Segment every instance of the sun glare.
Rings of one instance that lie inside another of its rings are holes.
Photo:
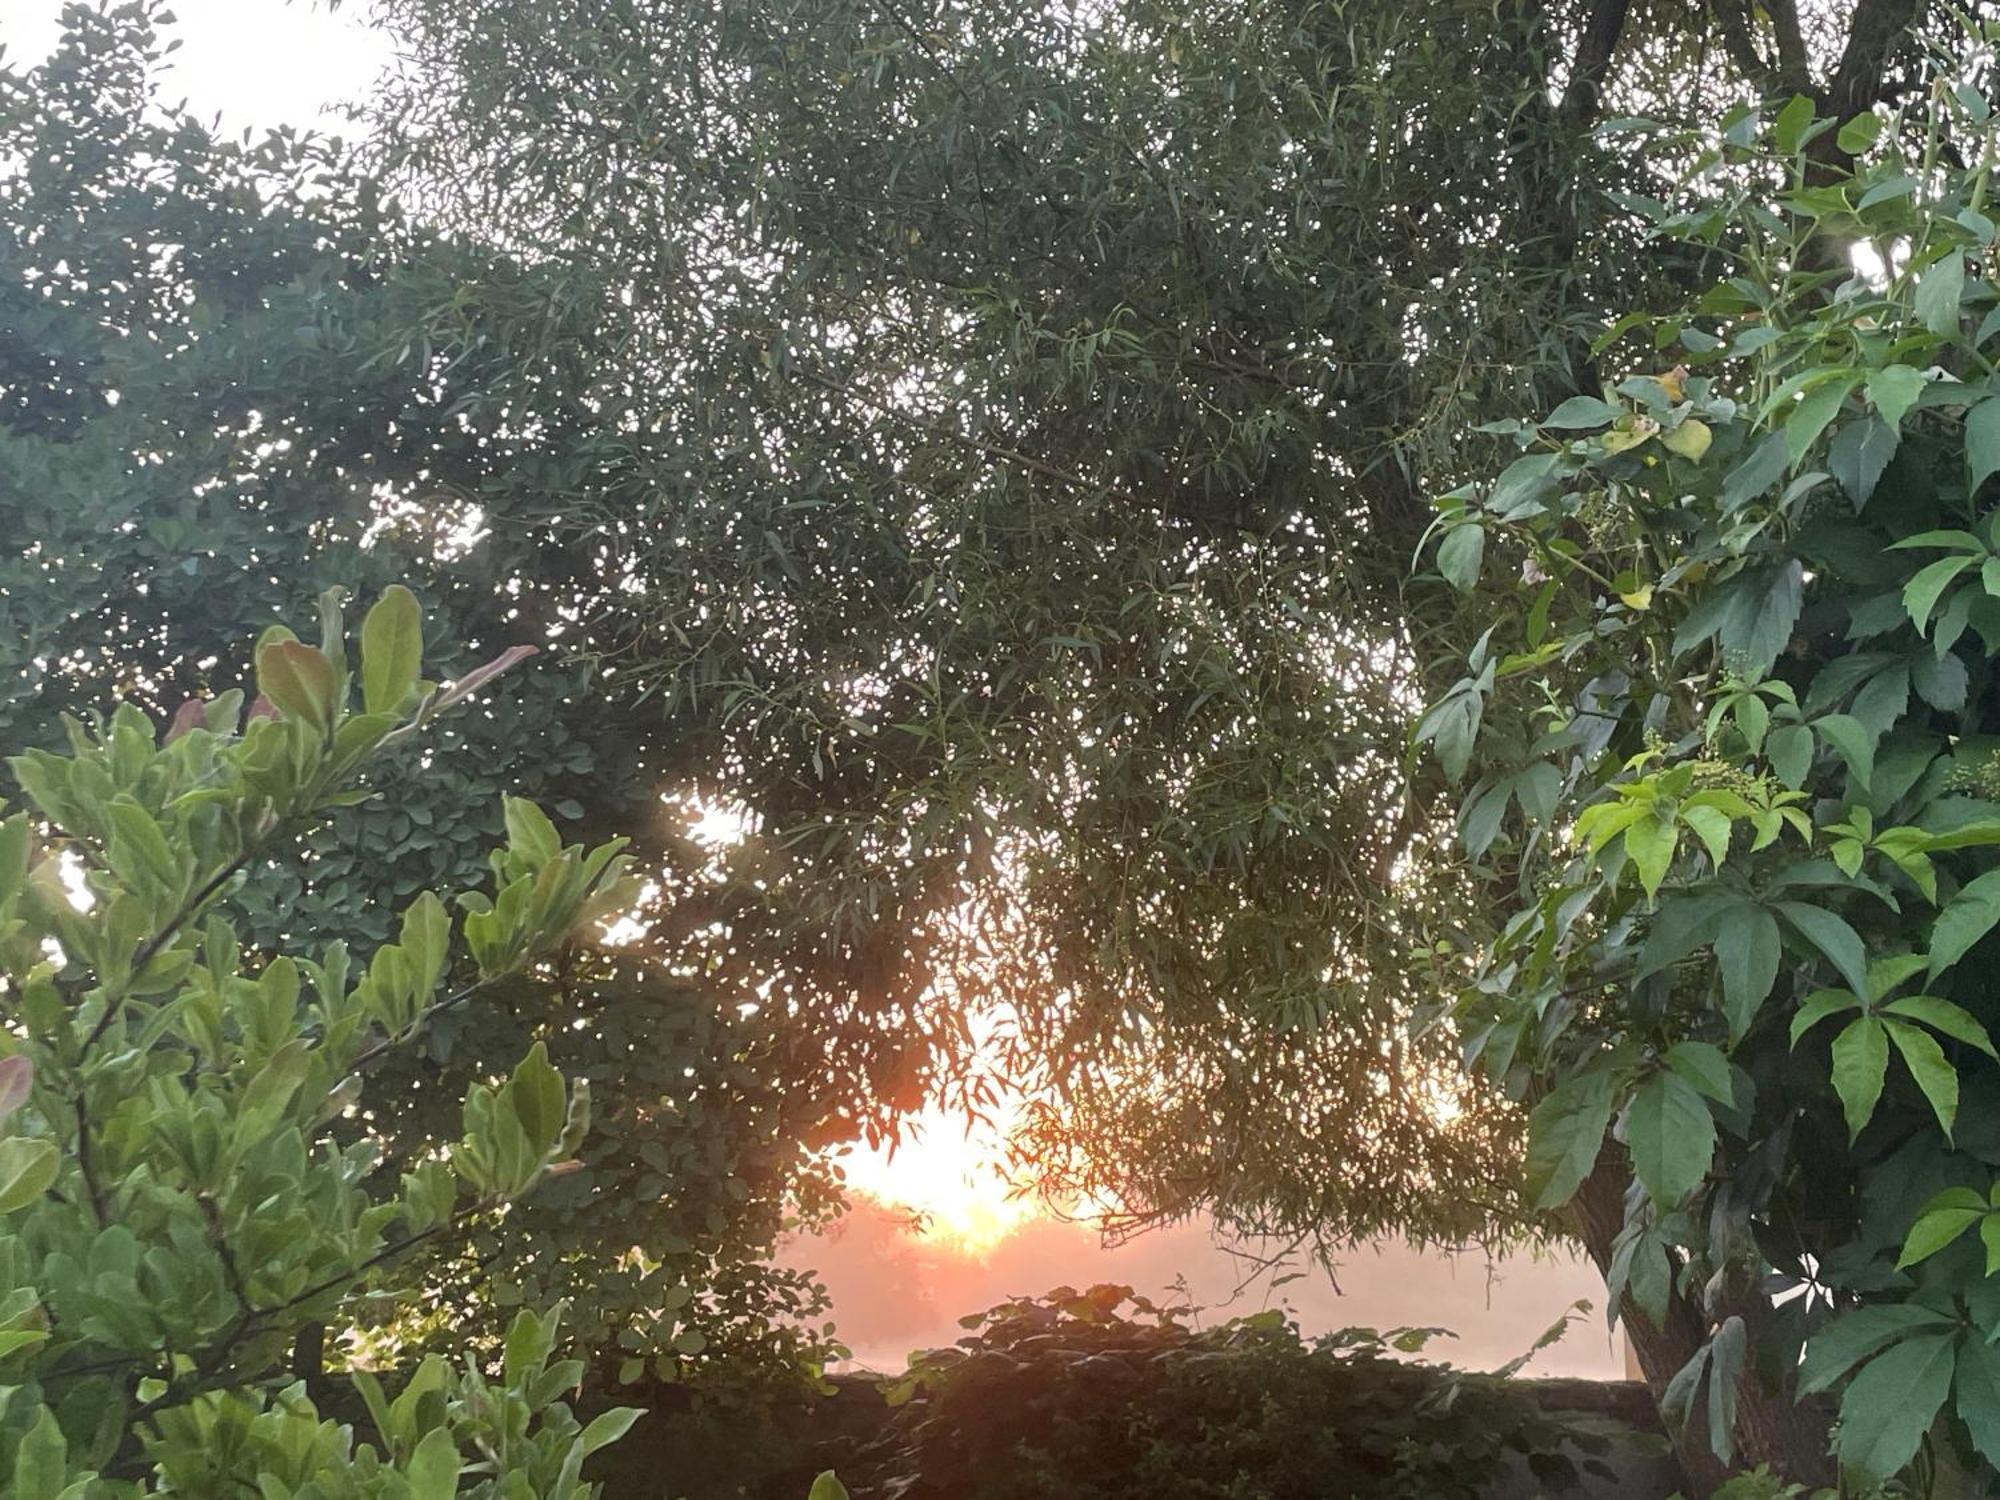
[[[917,1222],[913,1232],[922,1243],[973,1258],[985,1255],[1026,1224],[1044,1215],[1033,1197],[1013,1195],[995,1165],[1001,1157],[1002,1134],[997,1130],[967,1129],[961,1120],[928,1110],[916,1120],[920,1133],[911,1133],[896,1150],[858,1148],[841,1163],[851,1187],[891,1207],[910,1212]]]

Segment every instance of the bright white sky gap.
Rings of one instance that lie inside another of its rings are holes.
[[[170,58],[164,97],[170,104],[184,97],[191,113],[206,123],[219,114],[224,128],[236,133],[249,126],[259,132],[282,125],[346,134],[341,119],[324,113],[330,106],[365,95],[390,58],[386,39],[363,24],[367,0],[349,0],[336,15],[312,0],[170,0],[178,22],[164,33],[184,43]],[[18,68],[44,59],[58,41],[63,0],[0,0],[0,42],[8,65]]]

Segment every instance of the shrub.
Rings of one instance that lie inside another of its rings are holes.
[[[1276,1310],[1201,1330],[1121,1286],[1097,1286],[1081,1295],[1065,1287],[1039,1300],[1017,1300],[964,1320],[975,1331],[955,1348],[922,1354],[887,1394],[900,1408],[888,1434],[861,1463],[841,1465],[860,1492],[996,1500],[1108,1500],[1167,1495],[1195,1500],[1303,1500],[1313,1496],[1469,1498],[1516,1458],[1552,1487],[1575,1481],[1578,1462],[1597,1468],[1605,1437],[1588,1419],[1557,1420],[1506,1380],[1398,1360],[1436,1330],[1350,1331],[1307,1344]]]
[[[559,1398],[582,1368],[553,1358],[560,1311],[519,1313],[495,1370],[426,1359],[391,1399],[365,1370],[349,1377],[375,1429],[367,1441],[319,1413],[320,1397],[338,1389],[306,1354],[365,1297],[378,1305],[410,1296],[397,1274],[408,1250],[488,1225],[570,1160],[588,1124],[588,1091],[567,1085],[537,1046],[511,1072],[466,1094],[461,1138],[422,1160],[384,1160],[362,1096],[372,1066],[452,1011],[630,897],[618,844],[567,848],[534,805],[509,799],[490,892],[460,895],[461,921],[436,893],[417,895],[364,968],[307,928],[286,934],[286,952],[249,957],[221,903],[248,870],[283,853],[328,810],[369,796],[362,778],[378,750],[416,735],[528,652],[519,647],[446,688],[421,680],[422,621],[413,595],[391,587],[367,615],[350,668],[338,590],[323,599],[317,648],[274,626],[255,647],[257,698],[245,717],[241,691],[187,704],[163,727],[128,704],[92,723],[68,720],[68,753],[31,750],[8,762],[29,804],[0,823],[0,1467],[20,1497],[257,1494],[267,1500],[431,1500],[461,1494],[541,1500],[586,1496],[584,1457],[623,1432],[635,1414],[617,1410],[583,1428]]]
[[[1693,160],[1693,183],[1674,206],[1642,203],[1663,235],[1708,252],[1723,278],[1654,333],[1644,370],[1513,431],[1523,455],[1495,479],[1449,497],[1437,563],[1454,587],[1480,593],[1494,623],[1419,733],[1469,786],[1459,827],[1497,906],[1492,928],[1437,949],[1469,1057],[1532,1109],[1527,1186],[1591,1245],[1673,1423],[1726,1458],[1739,1447],[1795,1482],[1830,1478],[1824,1416],[1792,1398],[1839,1391],[1838,1463],[1853,1486],[1884,1481],[1911,1466],[2000,1463],[2000,1074],[1994,969],[2000,930],[2000,507],[2000,387],[1992,357],[2000,320],[1987,178],[2000,138],[1982,94],[1944,77],[1911,120],[1823,120],[1799,97],[1762,123],[1746,110],[1709,140],[1655,142],[1652,154]],[[1860,157],[1852,174],[1826,170],[1815,141]]]

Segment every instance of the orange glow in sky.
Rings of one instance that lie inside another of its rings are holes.
[[[1035,1198],[1014,1195],[995,1165],[1001,1158],[1006,1122],[968,1128],[962,1118],[927,1109],[916,1121],[921,1133],[909,1133],[897,1150],[857,1148],[840,1162],[850,1186],[895,1209],[909,1212],[920,1221],[912,1233],[923,1243],[975,1258],[991,1251],[1021,1227],[1046,1215]]]

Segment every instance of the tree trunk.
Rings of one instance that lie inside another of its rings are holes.
[[[1746,1369],[1737,1388],[1737,1453],[1745,1466],[1766,1465],[1789,1481],[1817,1486],[1835,1484],[1837,1475],[1829,1455],[1829,1425],[1825,1414],[1814,1406],[1798,1404],[1787,1390],[1768,1390],[1753,1367]],[[1675,1374],[1696,1354],[1708,1337],[1708,1324],[1694,1300],[1675,1292],[1662,1325],[1655,1325],[1628,1295],[1621,1299],[1618,1312],[1647,1385],[1657,1405]],[[1609,1272],[1613,1243],[1624,1223],[1624,1200],[1631,1177],[1616,1149],[1608,1147],[1568,1208],[1572,1228],[1602,1276]],[[1732,1470],[1716,1457],[1706,1441],[1706,1423],[1689,1423],[1686,1432],[1669,1433],[1692,1500],[1710,1495]],[[1742,1309],[1754,1343],[1760,1308]]]

